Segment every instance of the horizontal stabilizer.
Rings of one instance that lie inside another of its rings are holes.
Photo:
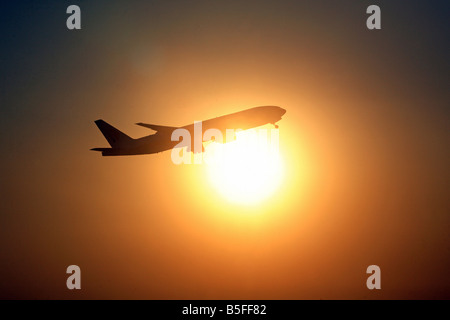
[[[93,148],[89,150],[95,151],[99,151],[104,152],[102,151],[112,150],[112,148]]]
[[[178,127],[165,126],[159,125],[150,124],[142,123],[136,123],[137,125],[151,129],[155,131],[162,132],[171,132],[176,129],[178,129]]]

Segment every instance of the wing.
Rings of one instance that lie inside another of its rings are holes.
[[[166,126],[150,124],[142,123],[136,123],[137,125],[151,129],[158,132],[171,132],[176,129],[178,129],[178,127]]]

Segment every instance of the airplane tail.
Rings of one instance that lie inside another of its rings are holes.
[[[117,147],[133,140],[132,138],[115,128],[106,122],[102,120],[96,120],[95,123],[111,146],[113,148]]]

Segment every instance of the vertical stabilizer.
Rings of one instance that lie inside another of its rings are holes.
[[[102,120],[96,120],[95,123],[102,133],[112,148],[118,147],[122,145],[126,144],[132,141],[133,139],[127,135],[115,128],[109,124]]]

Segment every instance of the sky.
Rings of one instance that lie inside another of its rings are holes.
[[[0,299],[450,299],[450,270],[449,133],[449,1],[232,1],[16,1],[5,1],[0,4],[0,129],[1,156],[0,249]],[[141,122],[180,126],[261,105],[276,105],[288,110],[279,123],[279,143],[285,171],[281,185],[268,197],[253,205],[236,204],[225,199],[209,180],[204,165],[173,165],[170,152],[130,157],[103,157],[89,148],[108,146],[93,121],[103,119],[134,138],[152,133],[134,123]],[[366,8],[373,3],[381,7],[381,30],[366,29]],[[66,8],[73,3],[81,8],[81,30],[66,29]],[[77,264],[81,270],[81,290],[66,289],[66,267]],[[381,290],[367,290],[367,266],[378,265],[381,270]]]

